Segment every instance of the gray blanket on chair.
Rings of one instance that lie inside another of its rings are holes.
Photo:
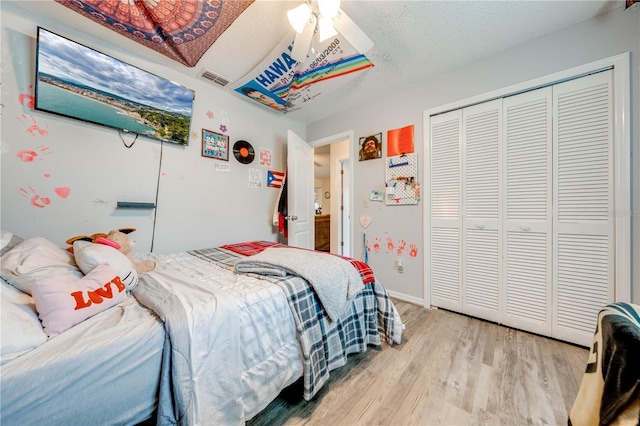
[[[238,261],[235,265],[236,272],[241,273],[283,277],[289,275],[295,275],[304,278],[313,288],[326,313],[332,321],[336,321],[345,311],[349,305],[347,301],[363,288],[362,278],[359,273],[351,263],[335,255],[297,248],[281,247],[271,247],[257,254]]]

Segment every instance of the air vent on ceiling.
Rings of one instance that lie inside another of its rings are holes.
[[[226,87],[230,82],[231,81],[213,72],[206,70],[204,70],[201,74],[202,78],[221,86]]]

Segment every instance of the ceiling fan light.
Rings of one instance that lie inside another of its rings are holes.
[[[321,16],[318,21],[319,31],[319,41],[322,42],[328,39],[337,35],[337,32],[330,19],[324,16]]]
[[[332,18],[336,16],[339,10],[340,6],[340,0],[318,0],[318,7],[321,15],[327,18]]]
[[[290,9],[287,13],[288,19],[291,25],[298,34],[302,33],[311,15],[311,10],[309,6],[305,3],[300,5],[293,9]]]

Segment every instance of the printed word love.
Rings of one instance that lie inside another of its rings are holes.
[[[113,292],[112,284],[115,286],[118,293],[122,293],[126,288],[119,276],[115,276],[112,280],[104,285],[104,286],[92,291],[86,291],[86,296],[82,290],[70,294],[74,299],[76,303],[74,310],[77,310],[89,307],[93,303],[98,304],[102,303],[105,299],[112,299],[114,295]]]

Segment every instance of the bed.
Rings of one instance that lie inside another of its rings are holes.
[[[619,302],[606,305],[599,313],[597,325],[586,369],[575,401],[570,412],[568,424],[576,426],[585,425],[640,425],[640,305]]]
[[[77,323],[53,337],[47,337],[37,323],[37,285],[32,296],[16,288],[15,278],[5,272],[14,249],[2,256],[2,338],[1,395],[0,420],[2,424],[134,424],[153,417],[158,424],[242,424],[266,407],[283,389],[301,378],[304,384],[303,398],[311,399],[328,380],[330,371],[347,363],[347,355],[387,344],[401,343],[402,322],[386,291],[375,279],[366,265],[352,259],[339,258],[350,265],[349,276],[355,271],[360,280],[353,295],[341,307],[339,303],[326,311],[320,299],[327,300],[321,289],[316,292],[314,278],[295,275],[297,266],[272,265],[253,261],[277,250],[296,251],[295,256],[314,256],[320,253],[259,241],[163,255],[141,254],[135,258],[156,260],[157,266],[154,271],[139,276],[137,285],[118,303]],[[20,342],[5,351],[5,335],[16,335],[15,327],[25,328],[30,323],[32,342]],[[67,281],[87,279],[93,271],[69,272],[76,264],[64,268]],[[5,321],[5,312],[12,312],[12,321]]]

